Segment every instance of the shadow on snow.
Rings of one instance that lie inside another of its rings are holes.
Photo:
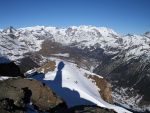
[[[51,88],[51,89],[67,103],[68,107],[71,107],[77,105],[93,105],[95,104],[91,102],[80,97],[80,95],[77,91],[71,90],[68,88],[62,87],[62,69],[64,68],[65,64],[63,62],[59,62],[57,69],[57,72],[54,80],[43,80],[44,78],[44,74],[36,74],[31,77],[39,81],[40,81]]]

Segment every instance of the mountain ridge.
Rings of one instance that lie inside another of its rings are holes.
[[[150,68],[150,43],[149,32],[143,35],[133,35],[129,34],[122,36],[110,29],[105,28],[101,28],[101,30],[96,27],[90,26],[85,26],[65,28],[48,27],[40,26],[34,27],[22,28],[14,30],[11,26],[7,31],[9,32],[4,31],[0,32],[0,48],[2,56],[6,56],[10,59],[16,61],[22,62],[20,59],[27,57],[31,58],[33,61],[38,62],[39,67],[46,62],[49,57],[57,57],[63,59],[67,61],[73,62],[78,65],[85,69],[95,73],[104,77],[112,84],[113,90],[113,97],[115,98],[116,102],[125,104],[134,108],[138,108],[141,110],[149,109],[149,105],[150,99],[149,94],[150,94],[148,90],[150,89],[148,84],[150,83],[149,79],[150,75],[149,66]],[[136,102],[137,94],[140,101]],[[117,97],[121,95],[121,98]]]
[[[87,48],[92,49],[100,48],[104,49],[105,54],[117,54],[122,51],[127,51],[129,52],[125,55],[128,57],[135,57],[139,55],[140,56],[146,53],[149,57],[150,53],[149,51],[150,45],[150,40],[147,36],[141,35],[127,35],[121,36],[117,33],[111,29],[104,27],[83,26],[78,27],[74,26],[66,28],[61,28],[40,26],[37,26],[33,27],[29,27],[17,29],[15,29],[12,27],[9,28],[4,30],[0,33],[1,40],[3,41],[5,37],[10,38],[9,40],[16,39],[14,43],[18,41],[17,47],[18,45],[22,46],[19,48],[23,48],[24,53],[29,52],[26,50],[33,51],[37,51],[42,48],[40,47],[42,43],[45,39],[47,39],[69,46],[75,46],[82,49]],[[0,44],[1,48],[8,48],[3,45]],[[135,54],[135,51],[139,51],[137,52]],[[8,32],[4,32],[7,31],[8,29]]]

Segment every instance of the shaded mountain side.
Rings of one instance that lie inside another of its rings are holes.
[[[21,72],[19,67],[13,62],[8,62],[10,63],[0,63],[0,76],[7,76],[12,77],[16,77],[20,76],[23,77],[23,76],[22,72]]]
[[[65,57],[59,56],[56,57],[61,59],[68,60],[75,62],[78,66],[83,67],[84,67],[89,70],[90,70],[91,66],[96,65],[98,61],[96,60],[100,58],[100,57],[103,58],[107,59],[107,57],[103,57],[107,55],[103,54],[103,50],[102,49],[98,49],[91,52],[92,51],[88,51],[90,50],[86,48],[82,50],[77,47],[71,46],[66,46],[59,43],[55,42],[52,41],[47,39],[48,40],[46,40],[42,43],[42,47],[40,51],[35,53],[38,54],[39,54],[46,57],[54,57],[53,54],[62,53],[68,53],[69,55],[69,57]]]
[[[104,65],[102,64],[97,67],[94,71],[96,73],[103,75],[110,81],[113,86],[113,90],[120,87],[132,89],[133,87],[132,93],[127,91],[126,93],[130,95],[128,96],[134,97],[138,94],[142,95],[142,98],[138,104],[141,105],[149,105],[150,103],[150,68],[150,64],[148,61],[144,61],[140,58],[138,59],[132,59],[126,62],[127,61],[122,61],[119,59],[117,64],[117,59],[114,63],[113,61],[109,63]]]
[[[41,46],[42,46],[40,51],[36,52],[44,56],[48,56],[58,53],[70,53],[70,58],[82,58],[86,57],[84,58],[88,59],[90,58],[97,59],[101,60],[105,58],[106,59],[108,58],[106,57],[111,57],[113,56],[108,56],[104,53],[104,49],[103,49],[99,47],[98,47],[94,49],[94,48],[92,45],[91,48],[86,48],[86,47],[83,49],[77,47],[72,45],[64,45],[60,43],[52,41],[53,40],[48,39],[46,40],[44,40]]]
[[[29,70],[39,67],[39,66],[35,61],[31,59],[31,55],[30,57],[28,56],[29,57],[25,57],[21,59],[20,59],[16,62],[19,62],[17,64],[20,69],[21,73],[24,73]]]

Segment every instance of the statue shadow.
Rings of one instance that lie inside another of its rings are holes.
[[[63,87],[62,86],[62,71],[65,65],[63,62],[59,62],[57,69],[57,72],[54,80],[44,80],[44,76],[45,77],[43,73],[37,74],[36,74],[33,76],[31,77],[37,80],[42,82],[43,84],[48,86],[60,97],[64,100],[65,100],[66,103],[68,107],[72,107],[78,105],[93,105],[95,104],[85,99],[81,98],[79,93],[78,92],[74,90],[70,90],[69,88]]]

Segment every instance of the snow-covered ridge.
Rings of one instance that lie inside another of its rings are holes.
[[[138,57],[142,55],[150,56],[150,40],[148,32],[146,34],[142,35],[128,35],[122,36],[111,29],[105,27],[101,27],[89,26],[81,25],[83,26],[72,26],[65,28],[50,27],[40,26],[30,27],[15,29],[12,27],[5,29],[0,32],[0,46],[1,54],[7,55],[13,60],[19,58],[23,54],[28,52],[37,51],[41,49],[41,45],[42,43],[45,39],[49,39],[62,44],[65,45],[71,46],[75,46],[82,49],[87,48],[92,49],[91,51],[97,48],[101,48],[104,49],[105,54],[117,54],[120,52],[125,52],[125,57],[127,58],[131,58]]]
[[[54,58],[50,59],[56,63],[55,67],[56,66],[55,70],[51,71],[49,71],[44,75],[42,75],[38,74],[33,76],[33,78],[43,82],[44,83],[48,86],[52,88],[56,94],[63,98],[68,106],[68,107],[72,107],[78,105],[84,105],[95,104],[101,107],[112,109],[119,113],[131,113],[131,112],[125,109],[108,103],[104,101],[99,93],[99,89],[100,90],[96,84],[86,77],[85,78],[85,74],[89,74],[93,76],[97,76],[101,78],[103,78],[102,77],[83,69],[78,67],[77,64],[76,64],[59,59],[56,58],[52,59]],[[26,73],[30,73],[32,75],[31,71],[30,71]],[[78,95],[77,97],[77,93],[79,93]]]
[[[83,25],[79,26],[72,26],[64,28],[59,27],[61,28],[56,27],[52,27],[40,26],[28,27],[16,29],[19,30],[24,30],[35,31],[44,29],[47,30],[68,30],[66,29],[70,28],[78,30],[90,31],[94,29],[97,29],[99,31],[109,33],[107,32],[112,33],[117,35],[117,33],[111,29],[109,28],[104,27],[100,27],[90,26]]]

